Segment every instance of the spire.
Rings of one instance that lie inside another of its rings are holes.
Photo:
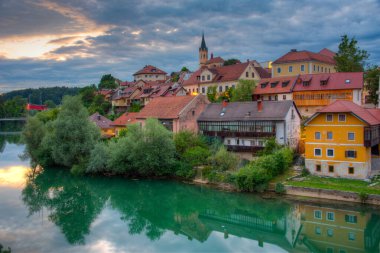
[[[201,45],[199,49],[202,50],[200,49],[207,50],[208,50],[206,44],[204,37],[204,32],[202,32],[202,40]]]

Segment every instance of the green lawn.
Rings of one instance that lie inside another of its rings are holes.
[[[369,194],[375,194],[380,195],[380,183],[374,186],[369,187],[370,183],[365,182],[360,180],[345,179],[337,178],[325,178],[314,176],[307,176],[304,181],[289,181],[283,182],[287,185],[303,187],[308,187],[312,188],[325,189],[337,190],[353,192],[359,193],[362,192]]]

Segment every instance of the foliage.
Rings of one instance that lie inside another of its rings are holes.
[[[194,168],[189,164],[185,162],[177,161],[175,164],[175,175],[182,178],[189,179],[193,178],[194,177],[196,172]]]
[[[369,57],[369,55],[366,50],[362,50],[357,46],[358,41],[354,38],[349,39],[347,35],[343,35],[341,38],[341,42],[338,47],[339,49],[337,53],[334,57],[336,64],[335,68],[337,72],[360,72],[364,70],[365,62]]]
[[[210,155],[210,151],[206,148],[198,146],[194,147],[192,147],[187,149],[184,153],[183,156],[183,160],[193,166],[197,166],[201,165],[206,164],[207,160],[207,159]]]
[[[173,72],[171,74],[171,82],[178,82],[178,81],[180,77],[179,73]]]
[[[185,65],[183,68],[182,66],[181,72],[189,72],[189,70]]]
[[[61,109],[55,108],[54,109],[50,109],[43,111],[40,112],[35,115],[35,117],[42,121],[44,123],[46,123],[50,121],[54,121],[57,117],[60,110]]]
[[[118,135],[119,138],[124,137],[126,137],[128,132],[128,129],[126,128],[122,128],[124,129],[119,130]]]
[[[90,154],[89,161],[86,168],[86,172],[89,173],[95,173],[107,171],[107,163],[109,160],[110,154],[108,145],[104,142],[98,142],[93,149]]]
[[[81,97],[83,104],[86,108],[90,107],[90,106],[92,103],[96,94],[97,89],[96,89],[95,85],[90,85],[92,86],[87,86],[81,89],[79,93],[79,94]]]
[[[286,191],[284,184],[283,184],[279,182],[277,184],[276,182],[275,188],[275,192],[279,194],[284,194]]]
[[[252,101],[252,95],[256,85],[254,80],[244,80],[240,79],[236,87],[233,91],[232,93],[231,100],[232,102],[245,101]]]
[[[138,112],[140,111],[142,107],[140,103],[138,102],[132,102],[130,107],[128,108],[128,112]]]
[[[179,132],[174,135],[174,141],[177,153],[182,156],[186,151],[187,150],[191,148],[198,147],[206,148],[207,146],[204,139],[200,136],[190,131],[185,130]]]
[[[358,193],[358,195],[362,203],[364,203],[368,200],[369,194],[364,191],[362,191]]]
[[[118,87],[118,85],[115,78],[110,74],[106,74],[102,76],[99,85],[98,83],[98,88],[101,89],[114,89]]]
[[[303,167],[301,172],[301,176],[304,177],[308,176],[309,174],[310,176],[310,171],[305,167]]]
[[[269,155],[280,149],[282,146],[276,142],[276,141],[275,137],[270,137],[272,138],[269,138],[265,141],[264,148],[260,153],[259,151],[259,155]]]
[[[367,91],[368,89],[369,95],[369,102],[377,105],[379,103],[377,91],[379,90],[379,86],[380,70],[378,66],[373,66],[367,70],[364,77],[365,79],[365,87]]]
[[[241,62],[237,59],[233,58],[226,60],[223,65],[226,66],[233,65]]]
[[[223,171],[232,170],[236,170],[239,164],[239,159],[236,154],[227,151],[227,150],[222,144],[214,154],[209,157],[209,164],[212,166],[214,170]]]
[[[0,244],[0,253],[11,253],[11,248],[9,247],[6,249],[4,249],[2,244]]]
[[[22,140],[26,143],[26,147],[25,152],[32,158],[40,160],[41,158],[41,145],[42,141],[46,134],[46,128],[43,121],[41,121],[38,117],[34,116],[36,117],[31,117],[27,120],[26,124],[22,133]]]
[[[209,101],[213,103],[213,102],[217,102],[218,97],[217,90],[217,86],[211,86],[207,88],[207,97]]]
[[[103,96],[99,94],[95,95],[92,102],[88,108],[89,113],[92,114],[99,112],[100,114],[105,115],[108,113],[112,106],[110,102],[105,100],[104,96]]]
[[[26,105],[27,101],[26,99],[21,97],[22,96],[16,96],[12,98],[7,100],[5,99],[7,98],[3,97],[3,102],[0,102],[0,118],[13,117],[22,117],[26,115]]]
[[[50,100],[46,100],[44,103],[44,105],[45,105],[50,109],[56,108],[56,103],[55,105],[54,101]]]

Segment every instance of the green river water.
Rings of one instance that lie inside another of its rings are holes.
[[[23,161],[18,156],[23,153],[24,145],[19,143],[18,135],[0,135],[0,242],[5,248],[10,247],[13,252],[332,252],[336,253],[361,252],[379,252],[380,226],[380,208],[355,204],[319,202],[307,200],[293,200],[278,197],[270,199],[262,199],[259,195],[223,192],[210,188],[163,180],[132,180],[123,178],[73,177],[67,171],[55,169],[39,169],[32,171],[29,160]]]

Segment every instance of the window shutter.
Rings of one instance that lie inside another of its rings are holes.
[[[345,151],[345,156],[347,159],[348,155],[348,151]]]

